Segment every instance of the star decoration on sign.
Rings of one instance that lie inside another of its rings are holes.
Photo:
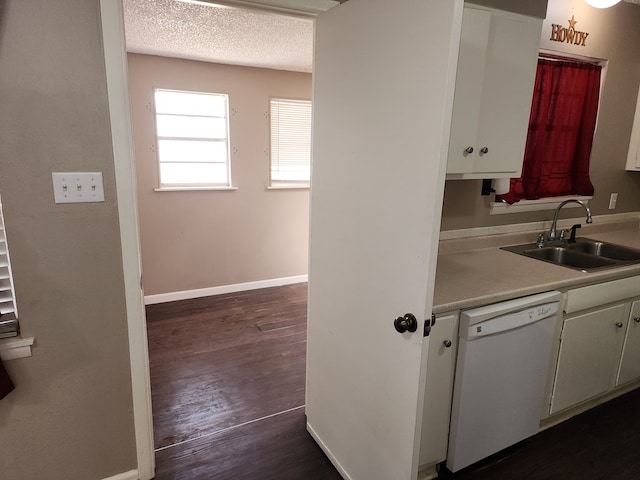
[[[575,25],[577,22],[574,18],[573,14],[572,17],[570,20],[568,20],[570,27],[570,28],[575,29]]]

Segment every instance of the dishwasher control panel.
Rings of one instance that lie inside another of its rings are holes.
[[[549,303],[525,309],[518,312],[513,312],[471,325],[465,322],[464,313],[461,319],[460,337],[468,340],[472,340],[484,336],[507,330],[519,328],[556,314],[559,310],[559,302],[549,302]]]

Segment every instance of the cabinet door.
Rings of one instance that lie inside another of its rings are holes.
[[[447,174],[472,172],[477,152],[477,132],[480,121],[481,100],[487,51],[486,51],[491,23],[491,12],[486,10],[479,10],[465,6],[464,10],[456,79],[456,83],[447,169]],[[472,148],[473,152],[467,153]]]
[[[552,414],[603,393],[612,388],[617,369],[630,307],[628,303],[605,308],[568,318],[564,322],[551,407]]]
[[[627,331],[616,385],[617,386],[640,378],[640,301],[635,301],[632,305],[629,323],[627,327]]]
[[[486,178],[515,177],[520,176],[528,127],[536,68],[542,20],[495,10],[489,10],[466,6],[464,11],[450,146],[450,152],[447,173],[467,173]],[[470,147],[474,152],[468,153]]]
[[[635,171],[640,170],[640,86],[636,102],[636,107],[628,153],[626,170]]]
[[[426,379],[426,389],[420,452],[420,465],[431,465],[445,460],[446,458],[453,386],[458,339],[458,313],[438,316],[435,324],[430,333],[428,349],[428,363]]]

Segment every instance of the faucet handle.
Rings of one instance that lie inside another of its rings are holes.
[[[544,232],[542,233],[540,233],[536,242],[536,246],[539,248],[541,248],[544,246],[545,242],[545,236]]]
[[[579,228],[581,228],[581,224],[576,224],[571,227],[571,234],[569,240],[570,243],[574,243],[576,240],[576,230]]]

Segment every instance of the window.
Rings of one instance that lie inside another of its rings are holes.
[[[271,167],[270,182],[272,186],[308,186],[310,181],[311,135],[311,101],[305,100],[295,100],[271,98],[270,103],[271,135]]]
[[[5,233],[1,199],[0,200],[0,338],[14,337],[19,334],[19,327],[17,319],[17,314],[12,274],[7,243]]]
[[[495,197],[510,204],[523,199],[532,200],[570,195],[593,195],[593,186],[589,177],[589,163],[598,109],[601,73],[602,67],[594,63],[571,61],[563,59],[539,58],[522,173],[522,178],[511,180],[509,193]]]
[[[157,148],[159,164],[159,189],[186,188],[218,188],[231,186],[229,145],[228,110],[228,96],[224,94],[201,93],[155,89],[155,109],[157,140]]]

